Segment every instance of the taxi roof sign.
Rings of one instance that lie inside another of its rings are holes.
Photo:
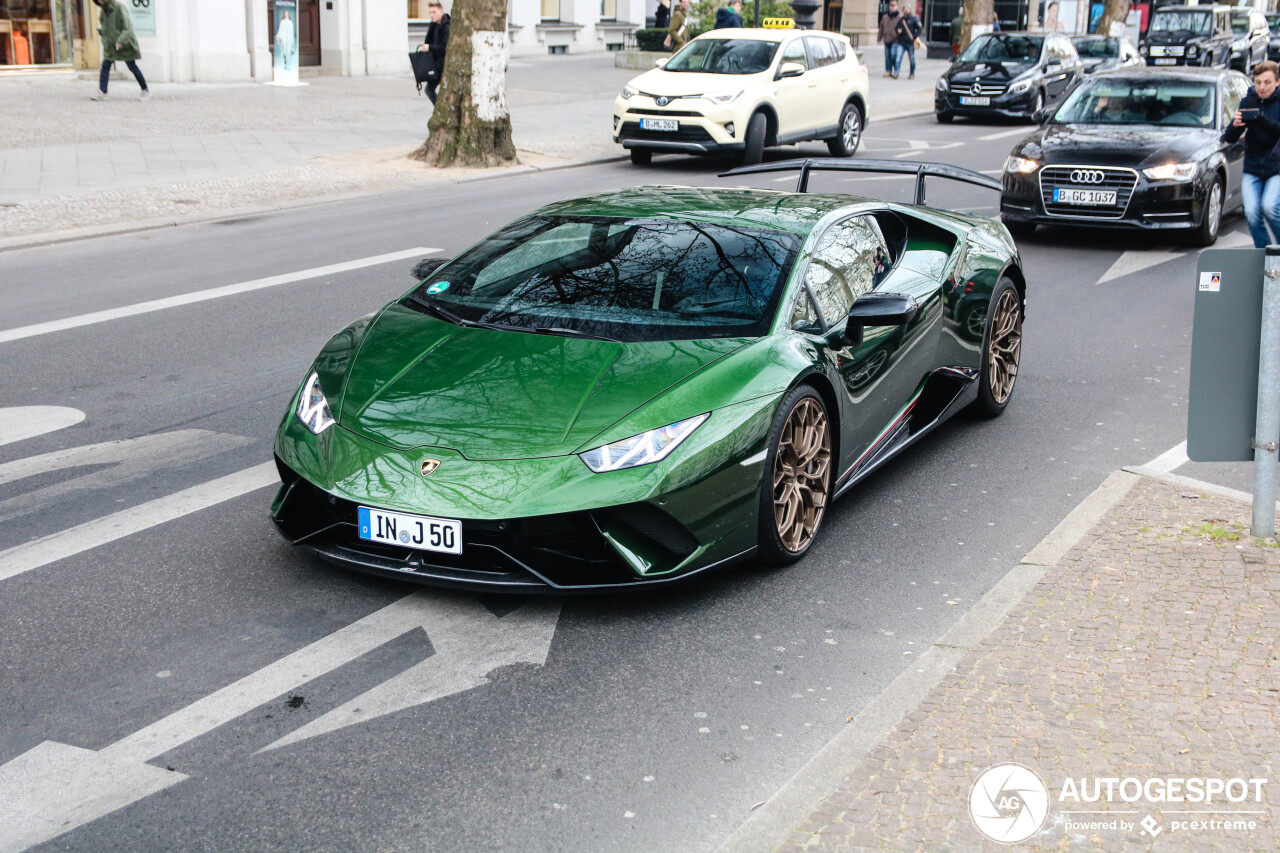
[[[787,29],[794,28],[795,23],[793,18],[779,17],[764,17],[762,20],[762,27],[774,29]]]

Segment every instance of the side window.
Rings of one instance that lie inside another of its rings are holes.
[[[809,67],[804,45],[804,39],[800,38],[796,38],[787,44],[784,49],[781,61],[783,63],[794,62]]]
[[[789,328],[793,330],[820,333],[822,326],[813,303],[809,296],[807,291],[802,290],[798,298],[790,320]]]
[[[831,42],[833,49],[835,58],[835,62],[841,62],[845,60],[847,55],[846,43],[840,39],[832,39]]]
[[[839,323],[857,298],[873,289],[878,279],[877,270],[883,268],[888,254],[878,228],[874,228],[865,217],[853,217],[830,227],[822,237],[810,260],[805,279],[815,299],[823,319],[828,327]]]
[[[829,39],[821,37],[805,37],[804,41],[812,63],[812,67],[817,68],[824,67],[834,62],[834,57]]]

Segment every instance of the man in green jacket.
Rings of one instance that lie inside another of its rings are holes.
[[[136,62],[141,57],[140,48],[129,14],[120,0],[93,0],[100,9],[99,28],[103,49],[103,60],[100,73],[99,91],[92,96],[92,100],[106,100],[108,96],[108,81],[112,64],[116,61],[124,61],[141,87],[141,100],[146,100],[151,96],[144,77]]]

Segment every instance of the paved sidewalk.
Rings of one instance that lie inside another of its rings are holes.
[[[1244,503],[1145,476],[1137,480],[1101,520],[1060,559],[987,637],[973,648],[794,831],[778,850],[787,851],[1010,849],[982,837],[969,813],[972,792],[991,832],[1018,835],[1044,812],[1031,786],[1016,778],[1001,792],[1008,770],[974,783],[992,765],[1015,762],[1035,772],[1047,788],[1047,815],[1040,830],[1013,849],[1280,850],[1280,547],[1248,535],[1251,508]],[[1220,793],[1209,803],[1194,802],[1187,782],[1185,802],[1153,802],[1135,791],[1154,777],[1153,798],[1165,779],[1240,779],[1227,787],[1237,803]],[[1090,796],[1101,777],[1103,797],[1097,802],[1059,800],[1068,779]],[[1114,778],[1112,802],[1106,801],[1106,778]],[[1020,806],[1013,788],[1029,790]]]
[[[318,77],[298,89],[252,84],[156,84],[152,100],[141,103],[133,80],[113,81],[109,102],[89,101],[96,82],[65,77],[0,80],[6,119],[0,126],[0,238],[20,238],[79,228],[139,225],[285,205],[476,177],[485,170],[431,169],[405,158],[425,138],[430,106],[406,74],[401,77]],[[624,156],[612,139],[609,118],[617,90],[638,72],[616,68],[611,54],[512,59],[508,73],[508,99],[516,145],[525,171]],[[875,51],[869,52],[873,120],[931,109],[933,85],[946,62],[922,61],[916,80],[880,78]]]

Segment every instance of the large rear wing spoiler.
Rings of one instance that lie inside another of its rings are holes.
[[[810,173],[816,171],[844,171],[912,174],[916,176],[914,204],[925,205],[925,179],[929,176],[951,179],[999,191],[1002,187],[1001,180],[969,169],[941,163],[875,159],[854,160],[833,158],[809,158],[790,160],[735,168],[720,175],[726,177],[755,173],[790,171],[800,171],[795,192],[807,192]]]

